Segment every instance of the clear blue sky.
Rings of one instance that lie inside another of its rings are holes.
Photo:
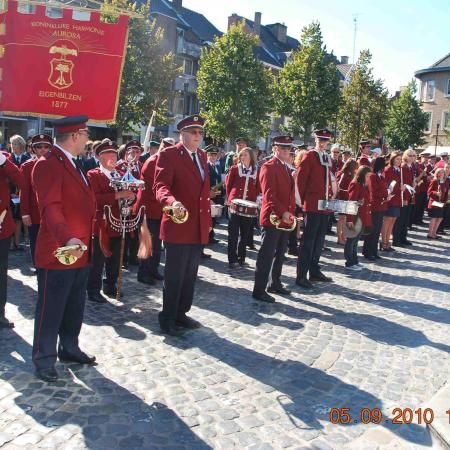
[[[450,0],[380,0],[376,1],[326,0],[309,1],[302,0],[183,0],[183,6],[204,14],[220,31],[226,31],[228,15],[235,13],[253,20],[255,11],[262,12],[262,24],[278,22],[287,24],[288,34],[299,39],[302,27],[314,20],[318,20],[321,24],[324,41],[329,51],[333,50],[336,56],[348,55],[351,61],[353,50],[353,15],[358,13],[358,24],[356,48],[356,55],[361,49],[368,48],[372,51],[374,72],[377,77],[383,79],[389,90],[393,93],[402,85],[406,85],[416,70],[426,68],[450,52]]]

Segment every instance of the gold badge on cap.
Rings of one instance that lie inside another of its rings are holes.
[[[199,120],[200,119],[196,116],[194,116],[193,119],[195,122]]]
[[[40,135],[40,137],[39,135],[40,139],[44,139],[44,135]]]

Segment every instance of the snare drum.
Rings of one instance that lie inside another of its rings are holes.
[[[217,204],[211,204],[211,217],[215,218],[223,216],[222,215],[223,205]]]
[[[239,199],[232,199],[230,206],[230,212],[237,215],[245,217],[258,217],[258,203],[247,200]]]
[[[357,215],[359,206],[357,201],[349,201],[332,199],[330,200],[319,200],[318,207],[319,211],[330,211],[335,212],[340,214]]]

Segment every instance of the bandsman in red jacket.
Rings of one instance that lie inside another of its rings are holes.
[[[416,190],[415,199],[415,206],[414,211],[413,224],[420,225],[424,225],[423,219],[425,210],[427,206],[427,193],[430,180],[431,181],[432,177],[431,173],[433,169],[432,165],[429,162],[430,158],[430,154],[425,151],[420,154],[420,160],[418,164],[418,171],[419,173],[415,189]]]
[[[361,139],[359,143],[360,147],[360,157],[358,161],[359,165],[360,166],[364,166],[371,167],[372,163],[370,158],[372,151],[371,145],[369,140],[365,139]]]
[[[11,237],[15,231],[15,224],[10,204],[10,183],[21,188],[22,186],[22,176],[20,171],[12,161],[11,157],[8,153],[0,151],[0,328],[13,328],[14,324],[5,317],[5,309],[7,297],[7,277],[9,248]]]
[[[88,300],[99,303],[105,303],[106,299],[101,295],[100,291],[103,287],[103,294],[110,298],[116,298],[117,282],[119,271],[121,236],[120,232],[114,230],[111,226],[105,206],[109,206],[114,217],[120,217],[119,204],[120,199],[133,199],[136,195],[128,189],[118,192],[110,185],[111,180],[118,175],[115,170],[117,159],[117,146],[115,142],[106,141],[95,147],[95,155],[100,164],[98,168],[90,170],[87,175],[96,199],[96,217],[93,235],[93,252],[92,263],[87,286]],[[105,270],[105,277],[102,282],[104,268]]]
[[[23,183],[20,192],[20,200],[22,220],[24,225],[28,227],[30,243],[30,252],[34,266],[36,239],[40,224],[40,215],[35,192],[32,183],[32,171],[38,159],[46,154],[53,147],[53,137],[43,134],[37,134],[31,138],[31,148],[36,157],[25,162],[20,168],[23,178]]]
[[[152,254],[149,258],[140,260],[137,278],[139,282],[151,285],[154,285],[156,281],[160,281],[164,279],[163,275],[159,271],[161,255],[162,242],[160,238],[162,211],[162,207],[157,200],[153,189],[157,159],[160,149],[168,148],[174,146],[162,140],[158,148],[149,146],[150,157],[145,161],[141,173],[141,178],[145,183],[145,189],[138,191],[137,200],[134,211],[138,211],[141,206],[145,206],[147,223],[152,239]]]
[[[340,172],[341,171],[344,165],[341,154],[340,149],[340,145],[338,144],[334,144],[331,149],[331,167],[330,169],[334,176],[336,177],[339,171]]]
[[[164,242],[166,254],[163,294],[163,308],[159,315],[159,321],[162,332],[174,336],[179,336],[184,331],[180,328],[194,329],[200,327],[200,323],[187,316],[192,304],[197,273],[203,246],[207,244],[211,227],[210,188],[206,155],[199,147],[202,142],[204,119],[196,114],[183,119],[176,125],[180,135],[180,141],[177,145],[161,150],[156,163],[154,189],[156,198],[163,208],[170,207],[177,218],[182,220],[187,210],[188,218],[184,223],[176,224],[168,214],[163,214],[160,237]]]
[[[325,275],[320,269],[319,262],[325,239],[329,217],[329,211],[319,209],[319,201],[332,198],[330,168],[331,164],[326,150],[333,134],[329,129],[315,129],[315,149],[308,151],[300,163],[297,180],[298,191],[303,203],[303,211],[306,218],[300,253],[297,265],[297,273],[296,284],[307,289],[312,289],[312,281],[332,282],[331,278]],[[328,193],[326,189],[328,184]],[[307,277],[309,272],[309,281]]]
[[[428,191],[429,200],[428,203],[428,214],[430,218],[429,230],[427,237],[429,239],[441,239],[441,236],[436,235],[438,228],[444,217],[444,208],[448,200],[449,192],[449,180],[446,173],[445,166],[435,170],[434,176],[429,186]]]
[[[289,136],[278,136],[273,138],[272,148],[273,158],[262,165],[259,175],[259,179],[263,201],[260,214],[260,223],[262,227],[262,240],[256,263],[255,280],[252,297],[260,301],[272,303],[276,300],[266,292],[289,295],[290,291],[283,286],[280,279],[289,236],[288,230],[295,219],[295,198],[294,179],[289,165],[291,148],[294,140]],[[278,222],[277,227],[271,217],[273,215]],[[271,281],[268,287],[269,277],[271,272]],[[279,229],[281,227],[286,228],[286,230]]]
[[[50,151],[37,161],[32,173],[32,181],[36,194],[41,217],[41,224],[37,238],[35,255],[38,283],[38,299],[36,309],[32,357],[36,370],[36,375],[42,380],[52,382],[57,380],[58,376],[55,366],[57,356],[62,361],[72,361],[83,364],[93,364],[96,357],[90,357],[79,348],[78,341],[83,319],[86,287],[88,278],[91,249],[92,226],[95,218],[95,196],[80,166],[76,164],[76,157],[82,153],[89,138],[86,116],[64,118],[55,121],[56,142]],[[68,266],[55,257],[55,250],[65,246],[79,246],[65,253],[77,260]]]

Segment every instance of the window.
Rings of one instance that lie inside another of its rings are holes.
[[[428,122],[426,127],[424,131],[425,133],[429,133],[431,132],[432,122],[432,113],[430,112],[425,112],[425,113],[428,117]]]
[[[184,97],[176,97],[174,100],[174,106],[173,113],[177,115],[183,115],[184,113]]]
[[[194,61],[189,59],[185,59],[184,62],[184,74],[187,75],[193,75],[194,73]]]
[[[444,94],[447,98],[448,97],[450,96],[450,78],[445,81],[444,92]]]
[[[58,19],[63,17],[63,11],[61,8],[57,8],[49,7],[47,5],[45,15],[50,18]]]
[[[25,14],[34,14],[36,11],[36,6],[31,4],[23,3],[18,3],[17,7],[17,11],[20,13]]]
[[[448,130],[450,125],[449,120],[449,111],[447,110],[448,111],[443,111],[442,115],[441,128],[443,130]]]
[[[433,80],[429,80],[425,82],[424,83],[424,87],[422,91],[423,93],[423,99],[421,99],[425,102],[430,102],[434,101],[435,95],[435,81]]]

